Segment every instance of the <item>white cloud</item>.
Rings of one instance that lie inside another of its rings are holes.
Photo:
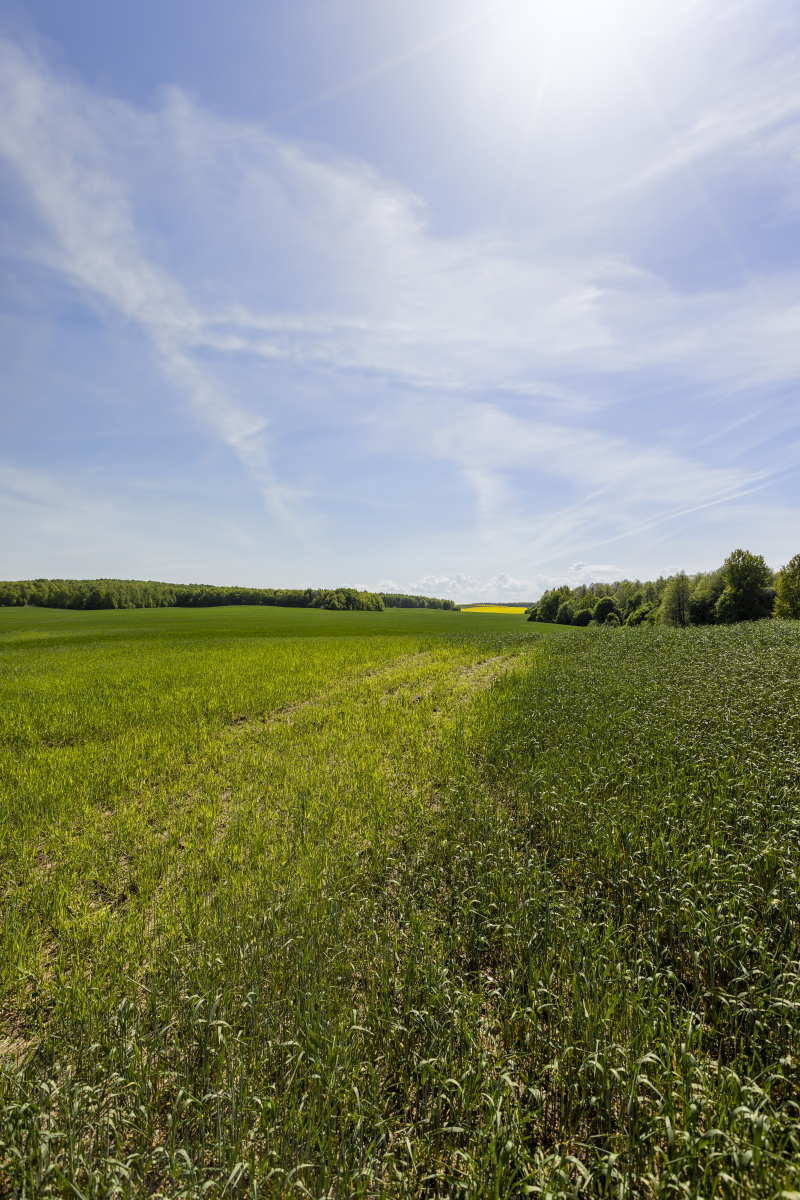
[[[725,378],[734,371],[794,373],[800,365],[793,314],[796,279],[788,278],[756,296],[748,287],[686,299],[643,270],[609,254],[570,259],[520,254],[519,248],[483,239],[442,239],[430,235],[420,199],[361,163],[310,153],[257,127],[215,118],[172,89],[160,111],[146,114],[63,82],[7,41],[0,41],[0,87],[5,117],[0,134],[0,151],[26,182],[52,235],[52,262],[145,329],[201,409],[248,461],[263,424],[243,414],[189,363],[192,352],[203,348],[352,369],[379,370],[411,382],[446,387],[556,388],[559,382],[531,379],[531,369],[577,359],[585,368],[614,369],[661,361],[703,364]],[[195,264],[184,258],[185,283],[156,259],[159,241],[145,223],[143,191],[158,175],[165,215],[208,237],[204,250],[215,273],[214,301],[209,303],[207,286],[192,286]],[[228,219],[215,226],[224,183]]]
[[[692,388],[741,389],[794,380],[800,375],[800,276],[794,268],[733,286],[682,293],[617,252],[535,253],[489,237],[434,235],[418,197],[359,162],[293,144],[254,124],[218,119],[173,89],[157,112],[140,111],[65,81],[8,41],[0,42],[0,153],[28,187],[47,236],[24,250],[68,278],[96,303],[143,330],[165,373],[188,397],[196,420],[233,451],[258,481],[274,518],[299,534],[306,530],[300,456],[285,453],[279,426],[293,402],[266,371],[309,372],[332,382],[314,417],[347,432],[358,452],[411,453],[459,472],[474,500],[481,560],[509,564],[524,577],[500,574],[426,576],[407,588],[477,598],[533,595],[535,563],[580,553],[750,494],[800,458],[792,438],[768,463],[699,451],[699,435],[669,443],[650,426],[633,433],[603,415],[614,403],[584,382],[657,369]],[[788,56],[771,79],[763,72],[700,112],[673,139],[615,184],[617,192],[632,191],[736,143],[746,153],[760,137],[773,138],[772,164],[795,138],[799,93]],[[564,494],[545,520],[532,518],[525,478],[556,480]],[[374,378],[391,393],[390,401],[375,400]]]
[[[481,535],[489,545],[510,538],[522,543],[535,559],[569,552],[590,540],[596,545],[623,537],[709,506],[722,504],[757,489],[764,481],[765,471],[754,468],[713,468],[696,464],[665,447],[634,446],[627,440],[592,430],[549,424],[508,414],[491,405],[463,405],[447,424],[440,424],[431,433],[432,447],[443,456],[458,461],[476,493]],[[516,498],[504,475],[507,470],[529,470],[573,483],[578,499],[549,518],[531,525],[530,515]]]
[[[480,580],[469,574],[457,573],[453,578],[446,575],[432,574],[410,583],[402,590],[409,594],[429,595],[465,602],[484,600],[495,600],[504,602],[518,600],[532,600],[539,589],[535,582],[517,578],[505,572],[501,572],[486,580]]]
[[[537,600],[543,591],[567,583],[572,587],[593,582],[609,582],[633,576],[625,568],[606,563],[590,564],[581,563],[561,573],[538,574],[534,580],[518,578],[507,572],[500,572],[487,579],[480,579],[468,573],[458,573],[451,577],[444,574],[429,574],[404,586],[394,583],[390,589],[382,583],[375,585],[375,590],[434,596],[466,603],[482,601],[503,603],[516,602],[522,603]]]
[[[0,101],[6,117],[0,125],[0,151],[28,186],[52,239],[44,256],[50,265],[70,276],[90,294],[107,303],[147,332],[167,374],[187,393],[199,415],[222,437],[262,482],[267,499],[278,513],[284,513],[280,490],[271,479],[264,433],[267,421],[236,406],[192,357],[191,349],[208,341],[203,332],[207,320],[175,279],[144,254],[125,182],[113,174],[105,139],[130,123],[132,115],[120,105],[105,103],[78,88],[59,81],[6,40],[0,39]]]

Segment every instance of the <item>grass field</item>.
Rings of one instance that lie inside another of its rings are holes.
[[[267,609],[79,613],[0,609],[2,785],[2,1065],[0,1072],[0,1193],[17,1196],[541,1195],[778,1196],[800,1189],[800,912],[797,893],[800,868],[800,626],[781,622],[697,630],[572,630],[510,618],[402,609],[380,614]]]
[[[383,612],[349,612],[252,606],[233,606],[222,608],[179,608],[76,611],[28,607],[0,609],[0,646],[18,638],[51,639],[167,638],[182,637],[197,642],[208,638],[319,637],[325,638],[406,635],[481,634],[486,633],[486,622],[477,614],[425,609],[388,609]],[[491,632],[526,632],[524,616],[514,613],[504,622],[492,621]],[[563,632],[562,627],[544,626],[538,631],[558,635]]]

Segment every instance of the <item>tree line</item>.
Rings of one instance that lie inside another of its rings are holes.
[[[385,606],[381,594],[343,587],[328,589],[287,589],[226,587],[174,584],[150,581],[105,579],[85,580],[38,579],[25,581],[0,582],[0,606],[34,606],[52,608],[85,610],[178,607],[205,607],[235,605],[254,605],[352,611],[382,611]]]
[[[662,624],[677,626],[723,624],[771,618],[800,619],[800,553],[777,572],[770,570],[762,556],[738,549],[732,552],[718,570],[690,575],[682,571],[668,577],[646,582],[626,580],[550,589],[529,610],[528,620],[584,626],[590,625],[611,627]]]
[[[458,605],[452,600],[422,596],[397,593],[380,593],[382,599],[386,608],[400,608],[456,610]]]

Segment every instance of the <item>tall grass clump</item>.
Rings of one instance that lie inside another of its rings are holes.
[[[217,715],[174,770],[185,798],[150,826],[136,826],[136,811],[160,814],[166,800],[158,763],[103,810],[128,813],[128,849],[99,822],[92,837],[116,863],[117,880],[141,881],[103,900],[85,884],[81,906],[54,905],[52,879],[87,849],[72,819],[103,807],[102,796],[70,808],[70,785],[49,801],[49,820],[75,843],[61,867],[54,867],[27,822],[5,864],[4,918],[12,911],[4,1017],[22,1049],[4,1067],[0,1108],[0,1188],[13,1195],[610,1196],[780,1196],[800,1189],[798,1030],[800,635],[790,622],[699,629],[593,630],[559,641],[438,639],[318,669],[320,682],[287,707]],[[10,769],[21,771],[26,759],[11,730]],[[24,914],[14,902],[13,879],[27,887]]]

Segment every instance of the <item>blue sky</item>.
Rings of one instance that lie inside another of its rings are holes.
[[[0,0],[0,556],[3,578],[112,576],[272,586],[357,584],[472,599],[530,599],[555,582],[711,569],[739,545],[779,566],[800,549],[800,13],[795,0],[402,0],[225,0],[70,0]]]

